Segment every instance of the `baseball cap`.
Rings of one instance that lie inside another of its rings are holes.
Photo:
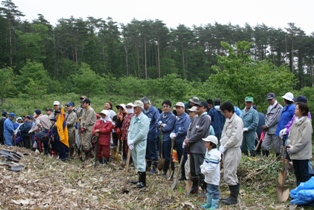
[[[133,103],[129,103],[125,106],[127,107],[132,106],[130,107],[134,107],[134,104]]]
[[[197,110],[197,108],[198,107],[194,106],[189,109],[188,110],[192,112],[196,112]]]
[[[299,95],[298,97],[293,99],[294,102],[300,102],[307,103],[307,98],[305,96]]]
[[[202,138],[203,141],[207,142],[211,142],[217,145],[218,144],[218,140],[216,136],[212,135],[207,136],[206,138]]]
[[[2,116],[5,116],[3,117],[7,116],[7,112],[5,111],[3,111],[2,114]]]
[[[134,107],[141,107],[143,110],[144,106],[144,105],[142,101],[141,100],[137,100],[135,101],[134,102]]]
[[[205,101],[201,101],[197,103],[196,102],[196,106],[203,107],[207,108],[208,107],[208,103]]]
[[[67,107],[72,106],[73,108],[74,104],[73,102],[68,102],[66,105]]]
[[[253,98],[254,97],[248,96],[245,98],[245,102],[253,102],[254,101]]]
[[[185,107],[184,103],[182,102],[177,102],[175,106],[176,107]]]
[[[213,101],[214,105],[220,105],[221,101],[219,98],[214,99],[214,103]]]
[[[267,94],[266,99],[266,100],[270,100],[275,98],[276,97],[274,93],[271,92]]]
[[[15,115],[12,111],[11,113],[9,113],[10,118],[11,117],[15,117]]]
[[[36,109],[35,112],[38,116],[39,115],[41,114],[41,110],[40,109]]]
[[[90,104],[90,100],[88,98],[84,98],[86,99],[82,100],[82,103],[86,103]]]
[[[60,104],[60,102],[58,101],[54,101],[53,104],[53,106],[59,106]]]

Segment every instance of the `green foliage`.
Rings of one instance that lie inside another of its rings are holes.
[[[222,45],[226,51],[227,56],[218,56],[218,66],[212,66],[216,73],[211,75],[204,85],[210,89],[217,90],[216,97],[224,98],[224,100],[230,100],[239,106],[244,103],[244,98],[248,95],[255,97],[254,103],[258,105],[265,104],[265,97],[268,92],[274,92],[277,94],[283,94],[284,92],[291,91],[294,77],[285,66],[277,67],[266,61],[260,61],[254,60],[250,57],[249,52],[251,45],[249,42],[244,41],[236,44],[235,48],[226,43],[222,42]]]
[[[84,63],[82,63],[79,68],[78,73],[79,74],[75,74],[72,78],[76,93],[80,94],[85,95],[88,97],[99,94],[105,94],[104,88],[105,84],[105,79],[102,77],[98,75],[93,71],[90,68],[88,64]]]
[[[2,109],[4,108],[4,103],[6,98],[13,95],[14,92],[16,92],[16,88],[14,85],[14,74],[12,68],[7,67],[7,68],[0,69],[0,82],[1,86],[0,90],[0,94]]]

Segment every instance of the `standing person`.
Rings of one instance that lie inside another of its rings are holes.
[[[46,114],[49,118],[52,113],[54,111],[50,108],[46,108]]]
[[[202,139],[205,143],[206,151],[203,164],[200,166],[201,170],[201,173],[205,175],[205,179],[207,194],[206,192],[207,199],[207,203],[201,206],[201,208],[214,210],[214,209],[218,208],[219,204],[219,188],[218,190],[220,179],[220,166],[221,154],[219,150],[217,148],[218,144],[218,140],[216,136],[212,135],[210,135],[207,137]]]
[[[127,157],[128,147],[127,143],[128,131],[132,117],[135,115],[133,105],[134,107],[133,103],[128,103],[126,106],[126,111],[127,113],[124,118],[121,129],[121,139],[123,143],[123,160],[122,165],[126,165],[125,164]]]
[[[34,140],[37,142],[37,146],[39,150],[40,154],[42,151],[43,153],[42,144],[44,145],[44,149],[45,155],[48,155],[49,150],[48,141],[45,137],[46,137],[50,129],[51,125],[51,123],[47,115],[44,115],[42,114],[40,109],[36,109],[34,113],[34,120],[35,122],[29,133],[35,132],[35,136]],[[51,116],[51,120],[55,118]]]
[[[149,118],[141,111],[144,109],[144,105],[142,101],[137,99],[134,103],[134,111],[135,115],[131,120],[129,129],[128,134],[128,138],[127,142],[129,147],[132,152],[132,158],[134,165],[135,169],[137,170],[139,175],[139,179],[136,181],[131,183],[137,184],[137,188],[142,188],[146,186],[146,163],[145,158],[146,152],[147,138],[149,130]]]
[[[110,101],[106,101],[108,102],[105,102],[104,106],[104,110],[108,110],[109,111],[109,115],[112,120],[113,118],[113,117],[117,115],[115,111],[113,110],[113,106],[111,102]]]
[[[81,142],[81,138],[82,138],[80,130],[81,130],[80,125],[80,124],[84,109],[83,110],[82,101],[87,97],[83,95],[84,96],[80,96],[80,103],[75,109],[75,110],[77,117],[77,121],[75,125],[76,133],[75,137],[76,137],[75,141],[76,141],[75,147],[76,151],[78,154],[79,156],[80,154],[80,150],[79,150]]]
[[[56,115],[60,113],[61,109],[61,105],[59,101],[54,101],[53,103],[53,107],[54,107],[53,111],[49,116],[49,118],[56,118]]]
[[[242,143],[243,135],[243,122],[241,118],[235,114],[234,110],[234,106],[229,102],[224,102],[220,107],[224,116],[226,119],[222,133],[219,150],[223,154],[222,158],[224,167],[224,173],[223,177],[225,182],[229,185],[230,195],[227,199],[222,199],[222,202],[228,205],[235,204],[239,201],[237,200],[240,188],[240,185],[238,181],[237,172],[237,168],[241,161],[241,151],[240,147]]]
[[[220,108],[221,100],[219,98],[215,98],[217,99],[214,99],[214,106],[213,108],[209,110],[209,114],[211,117],[211,125],[212,125],[214,129],[215,135],[218,139],[218,141],[219,141],[221,137],[221,133],[224,125],[225,119],[222,114]]]
[[[209,115],[210,110],[214,107],[213,102],[213,100],[209,99],[206,100],[206,101],[208,104],[208,110],[207,111]]]
[[[255,146],[257,146],[258,142],[261,138],[261,135],[263,131],[262,126],[265,125],[265,117],[264,113],[260,112],[258,112],[259,118],[258,127],[257,125],[256,134],[257,136],[256,137],[258,141],[255,142]],[[256,147],[255,153],[256,155],[260,155],[261,151],[261,145],[260,143],[257,149]],[[257,106],[253,105],[253,108],[257,111],[258,111]]]
[[[4,111],[2,112],[2,116],[0,120],[0,144],[4,144],[4,122],[7,118],[7,113],[8,112]]]
[[[158,150],[157,146],[158,142],[157,136],[158,138],[158,131],[157,129],[158,125],[158,121],[160,117],[160,115],[158,109],[153,106],[150,101],[145,95],[141,100],[143,102],[144,106],[143,112],[148,118],[150,123],[149,126],[149,130],[147,138],[147,146],[146,155],[147,167],[148,171],[151,168],[151,172],[154,173],[156,172],[155,168],[157,168],[158,158]],[[153,165],[153,168],[150,166]]]
[[[266,98],[269,104],[269,106],[267,110],[265,121],[265,125],[262,126],[262,129],[266,132],[265,135],[264,140],[261,147],[262,149],[262,154],[266,156],[268,156],[272,144],[274,145],[274,149],[276,154],[280,154],[282,145],[281,140],[276,134],[276,131],[283,107],[279,104],[274,93],[271,92],[267,94]]]
[[[185,139],[183,144],[188,146],[190,151],[190,166],[191,180],[193,183],[190,193],[194,194],[198,192],[199,185],[201,185],[202,189],[205,190],[204,176],[200,170],[200,166],[203,162],[205,153],[205,148],[202,139],[207,137],[209,133],[210,127],[210,118],[207,113],[207,109],[208,105],[206,101],[201,101],[196,104],[198,117],[195,118],[191,124],[188,130],[187,136]]]
[[[248,95],[245,99],[245,110],[244,108],[241,114],[241,117],[243,121],[244,126],[243,131],[243,139],[241,149],[244,154],[248,156],[250,154],[251,156],[255,156],[255,146],[256,130],[258,125],[259,119],[258,113],[253,107],[253,97],[249,96]]]
[[[87,98],[85,98],[82,102],[82,106],[84,110],[83,113],[81,120],[80,127],[81,127],[80,131],[82,136],[82,143],[81,141],[82,150],[83,150],[85,154],[85,158],[81,157],[82,162],[83,161],[87,159],[90,156],[91,152],[91,146],[92,130],[94,125],[96,121],[96,114],[94,110],[90,105],[91,101]]]
[[[188,112],[191,123],[192,123],[193,120],[196,116],[197,118],[197,107],[195,106],[191,107],[193,108],[188,109]]]
[[[117,140],[119,141],[119,146],[118,151],[121,152],[122,150],[122,148],[123,144],[122,146],[121,135],[121,130],[125,115],[126,115],[126,108],[125,104],[120,104],[115,107],[118,109],[117,119],[115,125],[115,130],[118,136]],[[114,142],[115,145],[118,146],[118,142]]]
[[[69,153],[70,158],[72,157],[75,149],[75,132],[75,127],[77,119],[77,115],[74,108],[74,104],[73,102],[69,102],[66,104],[67,114],[66,119],[68,131],[68,135],[69,147],[70,155]]]
[[[172,161],[171,167],[170,165],[171,152],[172,141],[170,137],[171,132],[174,128],[176,122],[176,118],[175,115],[171,111],[172,103],[168,100],[166,100],[162,102],[163,111],[160,116],[158,123],[159,126],[163,136],[163,153],[165,160],[165,162],[163,170],[163,174],[166,175],[168,171],[170,166],[173,171],[174,169],[174,164]],[[156,173],[155,169],[157,165],[153,164],[152,173]]]
[[[20,142],[23,142],[24,147],[29,148],[31,148],[31,143],[29,131],[32,127],[32,125],[30,121],[30,117],[31,116],[27,115],[23,117],[25,118],[24,119],[23,123],[19,128],[19,136],[16,140],[17,145],[19,141]]]
[[[293,99],[294,97],[292,93],[290,92],[288,92],[283,96],[282,97],[284,101],[284,105],[285,105],[282,109],[281,115],[276,129],[276,136],[280,137],[280,131],[285,128],[286,125],[290,122],[294,115],[295,107],[295,105]],[[275,154],[278,156],[281,154],[279,153],[280,154]],[[280,141],[281,143],[282,146],[282,141]]]
[[[14,119],[15,115],[12,111],[9,115],[9,116],[4,122],[4,133],[3,131],[4,139],[4,145],[11,146],[13,146],[13,143],[12,143],[14,136]]]
[[[176,122],[175,123],[174,128],[171,133],[170,136],[171,139],[175,138],[176,152],[177,150],[179,160],[178,160],[180,163],[182,155],[183,151],[182,145],[185,138],[190,124],[190,120],[189,116],[185,111],[185,107],[183,103],[181,102],[177,102],[175,106],[175,108],[177,112]],[[186,180],[185,172],[185,168],[183,166],[181,169],[181,176],[180,180]],[[184,166],[187,159],[187,156],[185,151],[184,158],[182,164]]]
[[[296,118],[291,128],[289,135],[289,143],[287,147],[287,152],[290,156],[293,162],[294,174],[295,172],[297,186],[302,182],[308,181],[312,177],[309,173],[309,166],[308,162],[312,157],[312,133],[313,133],[311,121],[307,116],[309,111],[308,105],[301,102],[296,105],[295,114]]]
[[[110,141],[112,129],[113,128],[112,121],[110,117],[109,112],[108,110],[102,110],[99,114],[101,118],[99,119],[101,120],[97,120],[93,128],[92,132],[97,138],[98,136],[98,143],[97,141],[98,146],[98,150],[99,151],[95,151],[95,156],[97,153],[97,158],[100,164],[105,164],[109,161],[110,153]],[[96,146],[95,149],[96,150]]]

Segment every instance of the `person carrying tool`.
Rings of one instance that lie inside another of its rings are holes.
[[[172,161],[171,167],[170,164],[172,141],[170,137],[171,132],[174,128],[176,120],[176,116],[172,113],[171,109],[172,103],[168,100],[166,100],[162,102],[163,111],[160,116],[158,123],[160,131],[163,133],[163,151],[165,159],[165,162],[163,170],[163,174],[166,175],[168,170],[170,166],[173,172],[174,169],[174,165]]]
[[[190,126],[188,130],[187,135],[183,143],[183,148],[186,144],[190,150],[190,166],[191,180],[193,184],[190,193],[192,194],[196,194],[200,185],[204,191],[205,189],[204,176],[200,170],[200,166],[203,162],[206,149],[202,140],[202,138],[206,138],[208,136],[210,128],[210,117],[207,112],[208,105],[206,101],[198,101],[196,104],[197,108],[197,112],[198,116],[194,119]]]
[[[287,148],[287,152],[290,156],[291,160],[293,161],[293,165],[294,171],[296,178],[296,183],[297,187],[301,182],[307,182],[311,177],[309,173],[309,166],[308,162],[312,157],[312,135],[313,131],[311,121],[307,116],[309,111],[308,104],[300,102],[296,104],[295,113],[295,120],[290,130],[288,144]]]
[[[110,139],[113,126],[112,123],[108,110],[102,110],[99,114],[101,118],[99,119],[101,120],[97,120],[92,130],[92,134],[97,137],[98,137],[98,142],[96,142],[98,145],[98,151],[95,151],[95,154],[97,154],[97,158],[100,164],[105,164],[108,162],[110,155]]]
[[[139,176],[138,180],[132,182],[130,183],[137,184],[137,188],[142,188],[146,186],[146,163],[145,159],[147,142],[147,137],[149,130],[149,119],[144,113],[143,115],[142,109],[144,109],[144,105],[142,101],[138,100],[137,99],[134,103],[134,111],[135,115],[131,120],[128,134],[128,138],[127,142],[129,147],[132,152],[132,158],[134,165],[135,168],[138,172]]]
[[[96,121],[96,114],[94,110],[90,105],[91,101],[87,98],[85,98],[82,102],[82,106],[84,110],[83,113],[80,124],[80,130],[82,137],[82,143],[81,141],[82,148],[85,153],[85,158],[80,158],[83,160],[87,159],[90,155],[91,149],[91,143],[90,143],[92,136],[92,130],[94,125]]]
[[[151,173],[156,173],[156,171],[158,160],[158,147],[157,149],[158,142],[158,138],[157,140],[158,134],[158,122],[160,115],[158,109],[151,105],[151,103],[149,99],[145,96],[141,99],[141,100],[144,105],[143,112],[149,119],[150,124],[149,128],[149,132],[147,138],[147,148],[146,155],[147,167],[148,171],[151,167]]]
[[[217,137],[213,135],[209,135],[208,137],[202,139],[205,143],[206,151],[203,164],[200,166],[201,170],[201,173],[205,175],[205,179],[207,194],[206,192],[207,199],[207,203],[200,207],[206,209],[210,208],[212,210],[218,208],[219,204],[219,190],[218,188],[220,180],[220,166],[221,154],[219,150],[217,149],[218,141]]]
[[[238,166],[241,161],[241,150],[240,148],[242,143],[243,135],[243,122],[241,118],[235,114],[234,110],[234,106],[229,102],[224,102],[220,107],[224,116],[226,119],[222,133],[219,150],[223,156],[222,158],[224,167],[224,173],[223,177],[225,182],[229,185],[230,195],[227,199],[221,199],[222,203],[229,205],[238,203],[238,197],[240,186],[238,182],[237,171]]]
[[[190,124],[190,120],[189,115],[185,112],[185,108],[184,103],[180,102],[177,102],[175,106],[175,107],[177,114],[176,122],[175,123],[174,128],[171,133],[170,136],[171,140],[175,138],[175,144],[179,159],[178,161],[180,162],[183,151],[182,145],[185,138],[187,134],[187,130],[188,130]],[[184,167],[182,167],[181,170],[181,176],[180,180],[186,180],[185,171]],[[187,157],[186,153],[185,155],[184,153],[183,165],[185,164]]]
[[[74,109],[74,104],[73,102],[69,102],[66,104],[67,114],[66,119],[68,131],[68,137],[69,143],[70,149],[69,147],[70,152],[69,157],[71,158],[74,152],[75,148],[75,126],[77,119],[77,115]]]

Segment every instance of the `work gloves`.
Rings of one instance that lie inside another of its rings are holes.
[[[131,151],[132,150],[134,149],[134,140],[129,140],[128,138],[127,143],[129,147]]]
[[[249,131],[248,130],[248,128],[243,128],[243,132]]]
[[[132,150],[134,149],[134,145],[132,144],[133,145],[129,145],[129,149]]]
[[[176,134],[175,133],[171,133],[170,136],[171,140],[172,139],[176,138]]]
[[[225,149],[223,145],[220,145],[219,150],[221,153],[222,155],[224,153]]]
[[[285,128],[281,130],[279,134],[280,137],[283,138],[283,136],[287,134],[287,129]]]
[[[292,145],[291,146],[290,144],[286,146],[287,150],[287,153],[290,155],[295,152],[294,151],[293,149],[294,149]]]
[[[84,128],[82,128],[80,129],[81,133],[83,133],[87,130]]]

